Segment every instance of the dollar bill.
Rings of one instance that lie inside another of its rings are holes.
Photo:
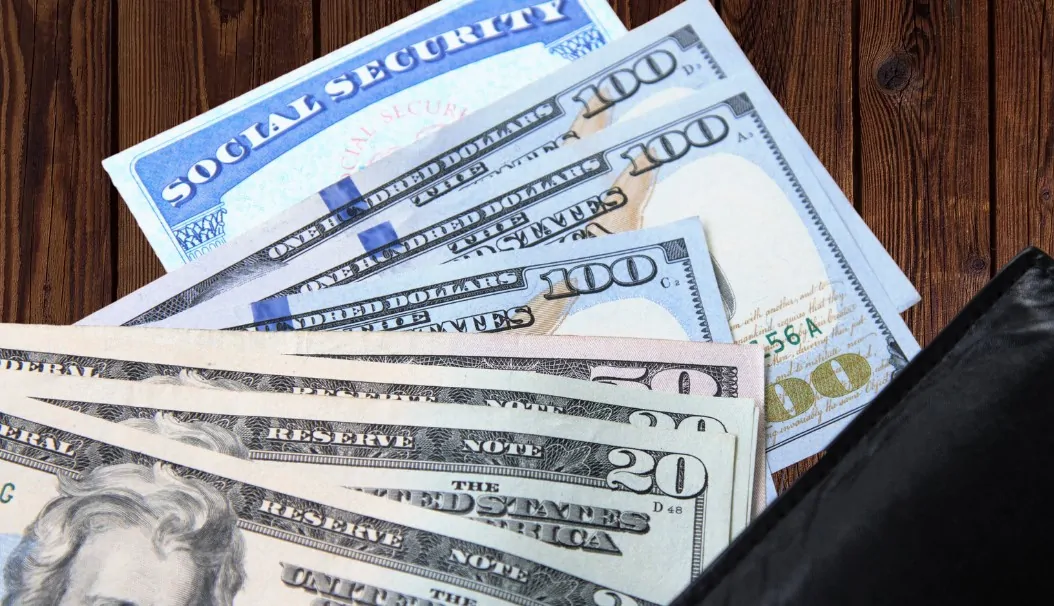
[[[622,54],[621,63],[608,62],[606,73],[581,79],[590,64],[579,63],[559,72],[542,85],[529,87],[495,102],[490,108],[388,159],[371,171],[340,183],[331,190],[357,193],[387,183],[394,196],[405,198],[422,207],[516,168],[619,122],[655,110],[668,101],[731,76],[764,88],[764,84],[708,0],[688,0],[642,27],[652,29],[638,38],[655,40],[645,47],[626,37],[598,54],[595,60]],[[878,278],[877,283],[901,312],[919,301],[919,294],[866,224],[789,118],[781,109],[788,141],[792,141],[852,235]],[[545,114],[503,144],[480,150],[462,162],[451,160],[466,147],[477,143],[498,124],[518,116]],[[349,251],[358,243],[347,235],[340,247]],[[430,167],[445,167],[426,176]],[[451,148],[451,141],[463,142],[461,146]],[[620,52],[638,46],[636,53]],[[365,229],[378,225],[370,220]],[[342,198],[343,203],[352,203],[352,198]],[[389,185],[400,179],[399,186]]]
[[[237,286],[285,266],[302,275],[332,264],[333,257],[348,258],[348,251],[368,252],[405,231],[403,220],[493,175],[510,172],[551,151],[566,146],[627,117],[632,118],[687,90],[702,88],[731,74],[752,77],[758,87],[764,87],[717,15],[705,0],[690,0],[567,68],[515,93],[443,131],[309,197],[287,213],[182,270],[169,274],[85,319],[81,323],[138,325],[158,321],[214,298],[249,302],[237,293]],[[788,136],[795,137],[830,196],[842,201],[838,207],[891,292],[906,307],[918,296],[787,119]],[[609,102],[601,113],[591,113],[601,92]],[[332,240],[341,241],[333,247],[322,246]],[[450,147],[450,141],[466,142]]]
[[[768,363],[766,408],[770,467],[776,470],[819,451],[919,349],[917,343],[882,292],[826,197],[792,146],[785,143],[777,106],[767,91],[731,78],[665,106],[664,111],[612,126],[569,149],[556,152],[517,173],[499,177],[461,201],[453,217],[469,217],[483,209],[501,207],[501,212],[443,235],[442,246],[414,248],[415,232],[359,273],[376,276],[387,265],[386,281],[393,282],[394,270],[411,271],[466,256],[485,255],[502,247],[535,246],[558,242],[580,232],[618,232],[687,217],[701,218],[735,342],[764,344]],[[311,289],[361,262],[355,260],[276,292],[278,298]],[[608,202],[552,231],[545,228],[566,210],[598,199]],[[637,318],[625,315],[606,328],[616,331]],[[325,297],[332,286],[309,296]]]
[[[505,370],[534,373],[641,390],[700,396],[739,397],[760,401],[764,399],[762,345],[741,345],[633,338],[528,335],[514,332],[479,334],[429,332],[360,332],[355,334],[306,331],[267,333],[172,329],[0,324],[0,346],[19,350],[54,346],[61,349],[70,344],[96,344],[100,348],[123,347],[160,354],[171,348],[188,348],[206,355],[230,351],[258,352],[372,362],[489,370]]]
[[[299,338],[298,334],[278,333],[268,336],[275,351],[341,359],[388,363],[513,370],[569,377],[586,381],[607,383],[637,390],[652,390],[676,393],[721,396],[716,381],[715,368],[736,369],[738,395],[764,402],[762,358],[753,359],[753,352],[741,345],[710,344],[663,340],[534,336],[503,333],[467,336],[456,333],[361,333],[354,339],[327,337],[325,332],[309,338]],[[753,501],[757,513],[779,496],[770,472],[758,464]],[[764,445],[762,441],[757,461],[764,461]],[[187,331],[205,336],[205,331]],[[746,379],[757,376],[757,383]]]
[[[312,480],[307,470],[294,476],[125,427],[8,392],[0,403],[0,560],[6,563],[0,591],[4,603],[95,604],[230,604],[442,603],[544,605],[559,604],[653,604],[635,593],[632,579],[595,564],[596,556],[559,548],[484,524],[388,501]]]
[[[172,270],[214,249],[345,176],[354,174],[383,156],[486,105],[513,90],[577,60],[626,32],[606,2],[600,0],[446,0],[348,45],[199,116],[105,160],[103,164],[165,267]]]
[[[576,243],[574,247],[551,247],[434,269],[424,274],[410,273],[365,285],[355,285],[277,298],[206,314],[178,315],[156,325],[179,328],[224,328],[266,331],[325,330],[360,331],[412,330],[426,332],[484,333],[510,331],[546,335],[646,337],[711,342],[731,342],[731,334],[700,222],[692,218],[665,226]]]
[[[21,375],[9,384],[10,390],[88,415],[135,427],[159,436],[184,437],[187,443],[210,447],[255,461],[286,477],[359,489],[392,500],[455,515],[479,517],[504,529],[569,550],[594,556],[596,566],[625,574],[648,567],[664,570],[663,576],[634,578],[635,592],[660,602],[672,600],[729,542],[734,437],[727,434],[688,435],[676,432],[645,432],[613,424],[579,419],[571,424],[550,415],[535,415],[529,423],[508,411],[416,403],[398,407],[361,407],[351,410],[330,399],[305,410],[294,396],[205,392],[191,397],[185,388],[110,381]]]
[[[733,496],[732,532],[738,533],[763,506],[764,457],[761,400],[735,398],[741,384],[747,391],[759,391],[760,375],[741,377],[739,367],[707,365],[696,376],[697,382],[714,381],[712,391],[724,397],[675,397],[662,393],[641,393],[552,376],[539,376],[517,372],[432,367],[420,368],[388,364],[268,355],[259,351],[280,351],[277,341],[251,334],[118,328],[29,326],[2,324],[0,328],[0,370],[52,376],[75,376],[216,389],[239,392],[265,392],[352,398],[357,405],[371,405],[380,402],[439,402],[553,414],[607,421],[644,428],[721,432],[741,437],[734,472],[740,478]]]
[[[269,333],[262,337],[235,332],[149,330],[133,332],[127,330],[119,334],[134,336],[176,332],[180,343],[235,345],[259,347],[275,353],[386,363],[529,372],[607,384],[638,390],[721,397],[743,397],[762,402],[764,395],[762,346],[740,345],[635,338],[526,335],[511,332],[470,335],[456,333],[364,332],[352,337],[323,333]],[[77,327],[100,336],[110,329],[98,327]],[[20,326],[0,324],[0,331]],[[57,337],[66,327],[54,329]],[[33,331],[43,327],[27,327]]]

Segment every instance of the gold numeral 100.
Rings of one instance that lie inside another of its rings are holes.
[[[769,383],[766,387],[765,403],[767,420],[771,422],[787,421],[809,410],[816,403],[817,395],[829,398],[843,397],[865,386],[872,375],[872,367],[866,358],[854,353],[845,353],[834,357],[822,363],[813,370],[807,381],[797,377],[788,377]]]

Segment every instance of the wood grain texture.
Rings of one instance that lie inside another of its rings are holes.
[[[107,302],[112,297],[111,192],[107,177],[99,172],[99,162],[108,154],[110,145],[110,7],[107,1],[40,0],[1,3],[0,8],[0,68],[3,80],[0,104],[0,190],[2,209],[0,259],[0,317],[7,321],[69,324]]]
[[[428,0],[389,0],[382,2],[349,2],[345,0],[320,0],[318,8],[319,38],[319,49],[322,54],[328,53],[429,6],[435,2]]]
[[[988,4],[983,2],[862,0],[860,12],[859,77],[861,180],[861,207],[863,216],[921,292],[922,302],[907,312],[906,319],[921,344],[927,344],[989,278],[993,263],[990,227],[989,84]]]
[[[1054,0],[713,0],[716,7],[759,72],[834,177],[921,292],[924,301],[906,315],[913,332],[924,345],[987,280],[993,271],[1029,243],[1054,250]],[[159,276],[163,270],[123,202],[119,200],[100,164],[103,158],[161,132],[433,3],[426,0],[1,0],[0,7],[0,319],[5,321],[70,323]],[[678,4],[680,0],[608,0],[627,27],[637,27]],[[811,461],[781,472],[778,483],[785,488]]]
[[[162,132],[310,61],[313,57],[314,13],[311,0],[284,0],[278,3],[265,0],[162,0],[147,2],[136,0],[117,0],[117,58],[119,91],[115,110],[119,128],[119,149],[123,149]],[[165,273],[127,207],[122,201],[118,223],[118,280],[116,294],[119,298]]]
[[[996,255],[996,263],[1001,267],[1026,246],[1034,244],[1043,247],[1049,253],[1054,253],[1054,3],[1049,0],[1009,0],[992,4],[994,63],[992,71],[994,171],[992,175]]]
[[[805,0],[789,4],[780,0],[722,0],[720,12],[729,29],[765,83],[785,109],[844,192],[853,192],[853,160],[854,140],[852,128],[853,60],[853,3],[848,0]],[[777,489],[783,491],[818,459],[818,454],[775,474]],[[816,21],[828,24],[822,31],[815,27]]]
[[[763,80],[781,104],[840,187],[851,199],[854,187],[853,170],[854,137],[853,128],[853,2],[849,0],[804,0],[790,4],[779,0],[724,0],[721,5],[721,14],[733,35]],[[822,30],[816,27],[817,21],[826,24]]]
[[[681,3],[681,0],[651,0],[647,1],[635,0],[608,0],[610,5],[628,29],[637,27],[657,17]],[[711,1],[716,7],[720,7],[720,1]]]
[[[32,258],[32,228],[36,206],[32,198],[24,194],[23,175],[26,163],[30,77],[35,42],[34,7],[27,3],[0,3],[0,86],[0,197],[0,227],[3,237],[0,246],[0,265],[3,269],[3,279],[0,283],[0,319],[6,322],[18,321],[24,314],[22,300],[31,295],[29,289],[22,287],[24,274],[29,271]]]

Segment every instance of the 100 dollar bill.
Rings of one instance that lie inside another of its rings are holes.
[[[481,516],[497,526],[566,549],[591,555],[613,574],[633,574],[637,593],[662,601],[672,600],[728,543],[735,437],[718,433],[645,432],[613,424],[576,418],[573,424],[550,415],[534,415],[529,422],[507,411],[436,404],[408,404],[398,407],[359,407],[350,409],[331,399],[314,405],[310,411],[297,405],[302,398],[287,395],[211,392],[191,395],[186,388],[97,380],[20,375],[8,384],[9,390],[85,414],[256,461],[285,477],[385,492],[396,500],[448,514]],[[649,578],[639,572],[651,568],[665,573]]]
[[[368,331],[405,330],[479,333],[510,331],[546,335],[587,335],[661,338],[700,341],[731,342],[731,335],[701,224],[691,219],[661,227],[579,242],[573,247],[550,247],[436,268],[423,275],[410,273],[367,284],[354,284],[301,295],[284,296],[205,315],[194,311],[162,321],[158,326],[189,328],[230,328],[262,331],[323,330]]]
[[[494,179],[459,199],[449,218],[410,234],[360,272],[357,259],[278,291],[279,297],[318,287],[338,275],[393,276],[378,269],[412,271],[469,255],[554,244],[581,232],[598,234],[627,231],[687,217],[702,220],[734,341],[766,346],[769,386],[766,393],[769,463],[776,470],[818,451],[919,348],[881,289],[826,197],[792,145],[786,144],[781,114],[768,92],[752,83],[729,79],[664,107],[664,111],[613,126],[569,149],[555,152],[520,171]],[[471,216],[427,245],[418,246],[415,237]],[[331,287],[300,299],[324,298]]]
[[[316,604],[327,601],[370,603],[585,604],[652,604],[634,593],[632,580],[595,565],[595,558],[474,522],[349,491],[274,471],[231,457],[223,456],[10,393],[0,404],[0,559],[7,563],[1,591],[5,602],[150,604],[163,594],[174,605],[249,603]],[[59,554],[63,564],[57,571],[47,565]]]
[[[400,365],[267,355],[262,336],[240,333],[131,329],[0,325],[0,370],[36,375],[88,377],[247,392],[264,392],[352,398],[351,406],[368,406],[383,402],[438,402],[497,408],[608,421],[638,427],[731,433],[742,438],[743,455],[736,458],[737,489],[733,496],[733,532],[738,533],[748,523],[751,510],[760,511],[764,467],[757,467],[764,457],[760,401],[734,398],[741,386],[738,367],[702,366],[710,375],[697,371],[697,389],[703,389],[704,376],[714,382],[712,391],[724,397],[677,397],[662,393],[641,393],[552,376],[493,370],[406,367]],[[756,379],[743,376],[742,387],[749,392],[760,391],[760,372]]]
[[[625,33],[625,29],[605,1],[594,0],[445,0],[105,160],[104,165],[165,267],[171,270],[195,259],[347,175],[355,173],[385,155],[497,99],[516,88],[567,65]]]
[[[166,276],[83,321],[96,324],[138,324],[153,322],[229,292],[239,284],[260,277],[280,267],[295,267],[301,274],[328,264],[335,250],[345,257],[348,251],[367,252],[406,232],[403,222],[408,216],[479,181],[510,170],[626,118],[646,112],[688,90],[701,88],[732,74],[748,75],[763,86],[713,9],[704,0],[690,0],[559,73],[520,91],[434,136],[308,198],[289,213],[183,271]],[[899,305],[909,306],[918,296],[787,119],[788,132],[797,140],[831,197],[841,201],[837,207]],[[335,248],[321,246],[334,239],[341,241]],[[466,142],[450,149],[449,140]],[[290,232],[288,225],[304,225]]]
[[[766,406],[770,468],[779,469],[819,451],[917,351],[919,347],[887,298],[819,186],[792,145],[787,145],[777,105],[764,88],[730,79],[666,106],[663,112],[613,126],[570,149],[553,153],[520,172],[493,180],[460,202],[454,217],[501,202],[502,211],[477,224],[444,235],[441,246],[421,251],[393,246],[394,253],[385,258],[390,270],[413,271],[456,257],[556,243],[583,229],[598,234],[637,229],[685,217],[701,218],[735,342],[764,344],[768,363]],[[554,218],[565,218],[567,210],[599,199],[610,203],[554,227]],[[326,271],[275,293],[299,292],[335,275]],[[304,298],[325,296],[326,289]],[[563,183],[556,189],[538,184]]]
[[[440,180],[444,171],[455,167],[440,166],[408,149],[393,156],[418,158],[413,175],[399,175],[386,167],[396,165],[386,159],[323,190],[280,215],[216,251],[157,280],[81,321],[88,324],[139,325],[158,321],[226,293],[240,285],[282,267],[298,268],[303,273],[333,263],[329,252],[317,256],[313,251],[325,242],[352,231],[356,232],[339,248],[360,251],[376,248],[391,232],[385,227],[352,230],[359,223],[374,216],[391,217],[375,224],[396,225],[420,209],[409,199],[414,190]],[[566,134],[573,120],[581,113],[581,103],[573,99],[582,87],[601,82],[626,66],[639,62],[651,52],[673,52],[678,48],[691,65],[701,64],[689,77],[696,79],[711,68],[693,46],[697,33],[684,22],[686,6],[634,31],[576,62],[582,65],[582,72],[560,71],[560,84],[554,89],[551,77],[538,82],[553,96],[536,112],[534,99],[515,109],[486,108],[483,120],[473,120],[478,131],[476,151],[455,163],[482,167],[482,171],[469,169],[465,174],[486,173],[493,157],[523,138],[538,142],[555,140]],[[651,90],[633,91],[644,98]],[[530,94],[525,89],[515,95]],[[446,140],[434,136],[431,141]]]

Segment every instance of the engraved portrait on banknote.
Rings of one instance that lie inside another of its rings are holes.
[[[231,604],[244,580],[244,546],[236,515],[226,496],[209,484],[174,474],[163,466],[126,463],[100,467],[78,479],[58,474],[58,496],[47,503],[22,535],[0,535],[0,563],[4,563],[0,594],[4,606],[39,604],[70,605],[155,604],[159,606]],[[206,421],[181,422],[172,415],[157,413],[152,417],[129,418],[119,423],[164,438],[248,460],[249,450],[231,430]]]
[[[58,474],[58,495],[46,504],[5,558],[3,600],[5,606],[36,604],[155,604],[159,606],[230,605],[244,582],[244,547],[237,516],[224,494],[207,483],[177,475],[162,465],[124,463],[97,468],[79,478]],[[0,547],[13,544],[10,535]]]

